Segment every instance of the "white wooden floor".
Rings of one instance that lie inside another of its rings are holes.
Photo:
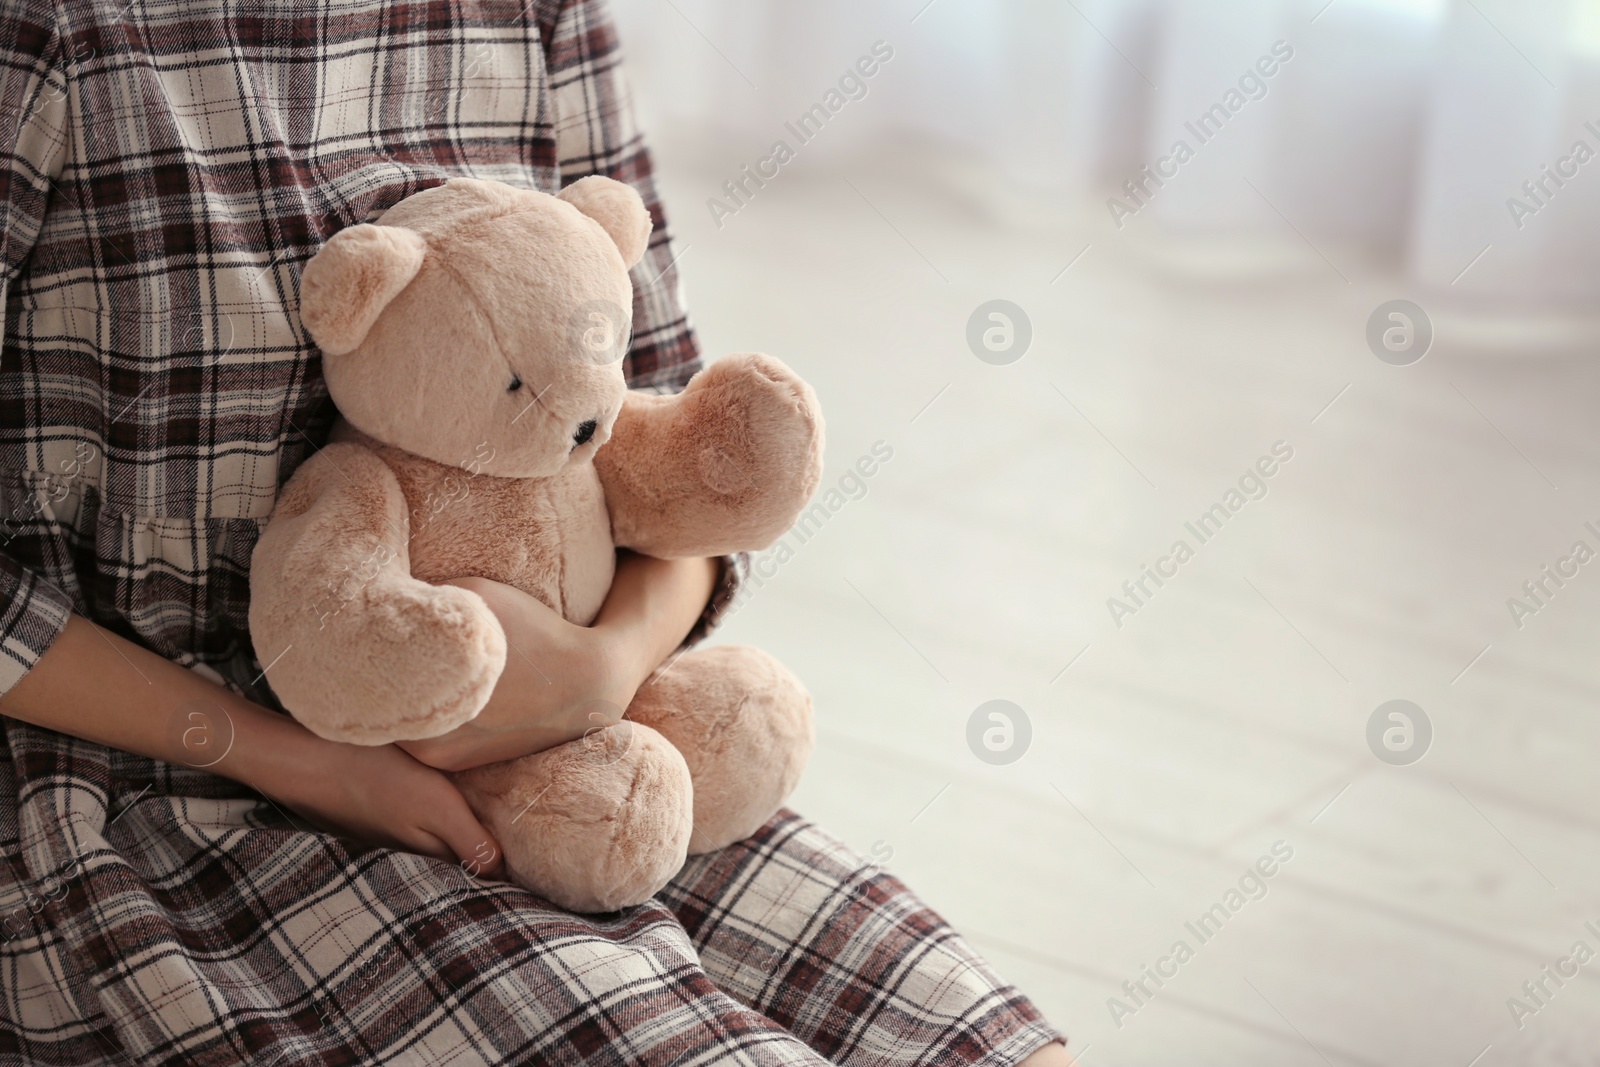
[[[881,439],[894,456],[776,573],[720,635],[772,649],[804,677],[816,696],[821,744],[795,805],[909,882],[975,941],[1070,1034],[1086,1065],[1584,1065],[1600,1063],[1600,958],[1516,1026],[1506,1001],[1600,928],[1600,561],[1587,566],[1518,630],[1505,602],[1580,539],[1600,551],[1600,465],[1594,323],[1493,316],[1428,293],[1336,246],[1315,252],[1292,232],[1255,246],[1183,246],[1140,221],[1117,234],[1094,203],[1002,211],[908,149],[823,167],[792,167],[719,232],[703,207],[737,157],[657,130],[662,186],[681,235],[692,306],[711,353],[760,348],[782,356],[816,385],[828,416],[828,486]],[[1280,439],[1294,449],[1263,499],[1249,503],[1119,630],[1105,602],[1158,557]],[[1379,363],[1363,341],[1369,312],[1403,295],[1431,310],[1438,336],[1425,360],[1404,369]],[[996,296],[1021,304],[1035,327],[1031,351],[1009,367],[980,363],[963,340],[968,314]],[[1417,702],[1435,727],[1431,751],[1407,768],[1380,763],[1364,740],[1368,716],[1394,697]],[[1006,767],[981,763],[965,742],[969,714],[996,697],[1022,706],[1034,733],[1025,758]],[[1294,855],[1208,944],[1185,930],[1279,840]],[[1196,955],[1118,1027],[1107,1003],[1182,938]]]

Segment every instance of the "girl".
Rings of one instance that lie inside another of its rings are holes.
[[[573,916],[498,881],[498,847],[427,753],[324,742],[279,713],[246,631],[249,555],[280,484],[322,442],[333,414],[294,301],[300,269],[330,235],[456,173],[551,190],[594,172],[635,184],[657,223],[650,253],[636,271],[635,337],[626,368],[632,386],[679,389],[699,365],[646,155],[627,106],[612,27],[596,0],[330,0],[316,5],[146,0],[0,0],[0,266],[5,315],[0,367],[0,754],[0,1058],[9,1063],[375,1064],[1065,1063],[1060,1040],[1034,1008],[898,882],[789,811],[739,846],[692,861],[656,901],[614,916]],[[528,725],[528,752],[584,732],[571,710],[597,698],[621,705],[677,644],[702,636],[738,581],[739,562],[627,558],[597,625],[575,628],[517,590],[476,582],[516,651],[486,714]]]

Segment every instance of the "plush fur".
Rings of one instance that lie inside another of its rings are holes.
[[[629,270],[646,249],[651,225],[640,197],[627,185],[592,176],[554,196],[459,178],[405,199],[379,221],[342,230],[306,265],[301,320],[324,352],[327,386],[343,417],[330,443],[291,477],[253,554],[250,626],[257,652],[284,707],[320,736],[365,745],[438,736],[477,716],[493,691],[508,654],[504,633],[480,596],[440,582],[473,575],[516,586],[580,624],[592,623],[611,585],[618,546],[669,559],[765,548],[790,527],[820,480],[823,425],[812,389],[779,361],[759,354],[730,357],[702,370],[678,396],[658,397],[627,391],[620,363],[632,322]],[[584,912],[610,910],[643,901],[664,885],[689,854],[720,848],[753,832],[791,792],[812,750],[811,705],[803,686],[775,660],[754,649],[725,647],[687,653],[651,678],[620,722],[546,752],[457,774],[457,785],[502,844],[512,878],[561,905]]]
[[[813,748],[814,738],[808,698],[797,679],[772,656],[747,646],[719,646],[687,653],[651,678],[641,689],[627,713],[630,720],[652,728],[683,752],[693,783],[693,833],[688,850],[692,855],[708,852],[753,835],[795,787]]]

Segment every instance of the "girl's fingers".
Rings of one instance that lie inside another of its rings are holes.
[[[425,831],[419,830],[415,832],[413,841],[406,843],[405,851],[411,851],[447,862],[455,862],[457,858],[451,846],[438,837]]]
[[[480,871],[478,877],[490,880],[502,881],[507,879],[503,856],[495,845],[495,858],[490,866]]]
[[[433,832],[443,838],[467,873],[473,877],[496,876],[503,868],[503,857],[499,844],[473,813],[465,800],[455,793],[454,802],[445,805],[438,815],[439,821],[433,828]]]

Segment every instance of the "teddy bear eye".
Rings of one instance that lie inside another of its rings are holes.
[[[520,376],[514,374],[512,380],[509,385],[507,391],[510,392],[515,392],[521,388],[523,384],[523,382]]]

